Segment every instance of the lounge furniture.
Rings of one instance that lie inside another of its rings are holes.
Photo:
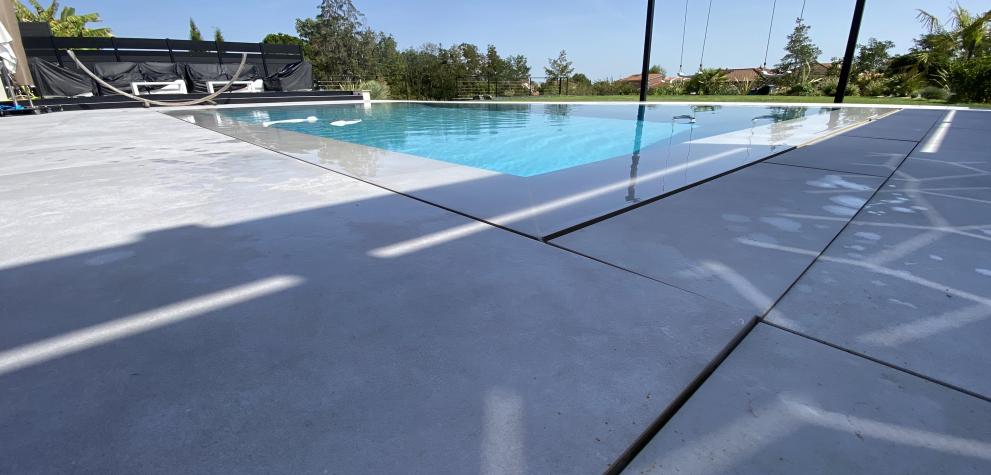
[[[245,87],[235,90],[231,89],[231,92],[261,92],[264,90],[263,81],[259,79],[260,80],[232,81],[234,86],[242,85]],[[211,94],[215,92],[215,86],[222,86],[229,81],[207,81],[207,92]]]
[[[187,88],[184,80],[179,79],[178,80],[165,82],[161,81],[146,81],[132,82],[131,85],[132,93],[135,95],[140,95],[142,87],[149,88],[147,87],[162,86],[158,89],[148,90],[148,94],[187,94]]]

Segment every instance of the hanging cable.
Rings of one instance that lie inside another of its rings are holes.
[[[777,0],[773,0],[771,16],[767,39],[763,64],[761,68],[763,70],[767,70],[767,62],[769,54],[769,50],[772,33],[776,9]]]
[[[215,92],[205,97],[189,101],[164,101],[154,100],[130,94],[119,89],[113,86],[95,74],[89,69],[78,59],[73,50],[66,50],[67,54],[75,63],[80,70],[90,77],[101,86],[115,93],[143,103],[144,107],[150,107],[151,105],[166,106],[192,106],[210,102],[215,98],[227,91],[239,78],[242,71],[246,65],[247,53],[242,53],[242,57],[237,69],[234,73],[232,77],[225,85]]]
[[[703,40],[701,53],[700,58],[700,64],[699,71],[703,71],[704,57],[707,40],[707,36],[711,14],[712,0],[709,0],[708,10],[706,18],[705,30]]]
[[[806,0],[803,0],[801,12],[799,19],[804,21],[804,13],[806,6]]]
[[[689,0],[686,0],[685,4],[683,26],[683,30],[681,46],[680,62],[677,75],[681,76],[683,72],[684,53],[687,28],[687,24],[688,10]]]

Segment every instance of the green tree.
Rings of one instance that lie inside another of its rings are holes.
[[[508,66],[508,71],[512,79],[520,80],[527,79],[531,73],[531,69],[525,56],[521,55],[511,55],[506,58],[506,62]]]
[[[932,37],[929,41],[944,47],[952,45],[952,48],[957,49],[964,60],[969,60],[980,54],[985,52],[985,45],[991,42],[989,28],[991,24],[991,9],[979,15],[974,15],[958,4],[951,8],[952,19],[948,22],[943,22],[936,16],[924,10],[919,9],[917,17]]]
[[[298,35],[303,40],[305,53],[314,66],[315,74],[319,79],[346,78],[372,79],[376,69],[371,66],[371,61],[375,56],[375,51],[379,37],[365,25],[363,14],[355,8],[351,0],[324,0],[319,6],[319,12],[316,18],[298,19],[296,25]]]
[[[896,45],[890,41],[880,41],[875,38],[870,38],[866,44],[859,45],[858,52],[854,60],[854,70],[858,72],[882,72],[889,68],[892,58],[889,52]]]
[[[572,62],[568,59],[566,51],[562,50],[557,58],[548,59],[548,65],[544,68],[545,73],[549,80],[556,80],[560,78],[565,78],[570,77],[574,70]]]
[[[666,76],[666,70],[662,67],[659,65],[652,65],[648,71],[649,74],[659,74],[661,75]]]
[[[274,33],[266,35],[261,42],[268,44],[295,45],[302,46],[305,44],[303,40],[295,36],[283,33]]]
[[[189,18],[189,39],[193,41],[203,41],[202,35],[200,31],[192,18]]]
[[[811,40],[809,35],[810,27],[804,23],[803,18],[797,18],[794,30],[788,37],[788,41],[785,49],[786,53],[775,67],[784,74],[782,83],[787,86],[794,86],[803,82],[807,82],[814,64],[818,62],[818,58],[822,52]]]
[[[220,29],[219,28],[215,28],[214,33],[214,40],[217,42],[223,42],[225,41],[222,33]]]
[[[498,53],[496,46],[488,44],[484,61],[483,72],[483,77],[490,82],[504,81],[508,67],[506,62]]]
[[[88,24],[101,22],[99,13],[77,14],[73,7],[63,7],[60,11],[58,0],[53,0],[49,6],[45,7],[36,0],[28,0],[30,9],[18,0],[14,2],[15,14],[18,20],[22,22],[41,22],[48,23],[54,36],[59,37],[109,37],[113,36],[110,28],[88,28]]]

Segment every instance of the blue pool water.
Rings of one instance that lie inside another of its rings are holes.
[[[268,126],[502,173],[525,177],[534,176],[621,156],[629,156],[648,146],[668,139],[691,128],[686,122],[639,122],[635,114],[627,119],[615,117],[594,117],[570,113],[561,108],[505,104],[469,105],[446,105],[391,103],[376,105],[368,110],[358,107],[272,107],[261,109],[223,109],[218,112],[228,118],[256,125],[315,116],[316,122],[268,124]],[[361,119],[360,123],[344,126],[332,126],[331,121],[351,121]]]

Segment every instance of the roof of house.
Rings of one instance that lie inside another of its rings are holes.
[[[649,73],[648,76],[648,88],[654,88],[669,82],[669,79],[662,74]],[[641,80],[641,74],[635,74],[619,80],[619,81],[624,82],[629,82],[639,84]]]

